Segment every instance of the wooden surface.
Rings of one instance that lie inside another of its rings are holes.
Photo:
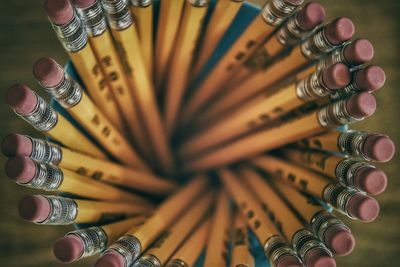
[[[381,65],[386,71],[388,78],[385,88],[376,94],[378,101],[378,111],[375,116],[358,125],[357,128],[385,132],[393,136],[398,146],[400,142],[400,133],[398,103],[400,99],[400,91],[398,87],[400,83],[399,68],[400,57],[398,50],[400,43],[399,28],[400,1],[396,0],[377,1],[373,0],[320,0],[327,7],[329,19],[339,15],[349,16],[355,21],[358,37],[367,37],[374,43],[376,50],[375,63]],[[1,8],[3,14],[0,18],[0,93],[3,97],[6,88],[14,83],[21,82],[26,83],[36,89],[41,95],[46,96],[33,80],[31,69],[33,62],[41,56],[50,56],[63,63],[67,58],[56,38],[45,16],[41,1],[18,0],[20,1],[5,1]],[[56,262],[53,258],[51,248],[54,240],[66,233],[71,227],[38,226],[24,222],[17,216],[17,203],[22,196],[36,191],[18,186],[8,180],[2,171],[0,182],[0,251],[1,265],[13,267],[44,266],[66,266]],[[398,174],[399,158],[381,167],[388,173],[389,185],[387,192],[378,198],[381,205],[381,214],[377,220],[369,225],[347,220],[357,239],[357,247],[351,256],[338,259],[338,266],[399,266],[400,238],[400,181]],[[0,105],[0,116],[2,120],[0,131],[1,137],[11,132],[18,132],[38,136],[31,128],[9,110],[3,100]],[[89,259],[70,266],[88,266],[94,261]],[[4,166],[5,158],[1,155],[0,166]],[[263,3],[263,0],[253,2]]]

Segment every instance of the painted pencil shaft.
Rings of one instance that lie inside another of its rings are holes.
[[[248,232],[247,227],[241,214],[238,211],[235,216],[235,221],[234,226],[231,233],[232,237],[232,252],[230,266],[233,267],[241,266],[246,267],[254,267],[254,261],[253,257],[250,253],[249,249]]]
[[[185,2],[184,0],[165,0],[160,2],[160,8],[159,19],[157,28],[157,32],[155,54],[154,62],[155,76],[155,86],[158,93],[160,94],[162,89],[162,85],[166,78],[166,74],[167,72],[176,38],[179,28],[181,17],[182,12]]]
[[[201,1],[201,4],[193,4],[188,1],[186,1],[183,12],[178,34],[172,56],[171,57],[171,68],[168,75],[166,90],[166,94],[164,106],[165,111],[164,111],[167,130],[171,136],[175,128],[181,107],[183,98],[185,93],[185,89],[189,81],[190,69],[196,47],[202,28],[203,23],[208,7],[208,1]]]
[[[221,0],[217,2],[213,12],[209,21],[202,40],[202,43],[198,57],[192,71],[192,78],[195,78],[200,72],[212,54],[225,33],[235,17],[243,3],[243,1],[229,0]]]

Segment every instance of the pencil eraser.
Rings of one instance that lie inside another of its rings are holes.
[[[10,157],[18,155],[21,156],[25,156],[27,157],[31,155],[32,151],[32,143],[31,139],[25,136],[20,134],[13,133],[8,135],[3,139],[1,146],[2,153],[6,156]]]
[[[45,4],[45,8],[47,15],[51,21],[53,23],[57,25],[64,25],[66,24],[73,18],[74,14],[73,8],[69,0],[46,0]]]
[[[95,266],[96,267],[124,267],[125,265],[123,257],[119,253],[110,251],[104,254],[96,261]]]
[[[395,145],[391,138],[385,135],[381,134],[372,134],[368,136],[367,136],[364,142],[363,148],[363,152],[366,157],[371,160],[382,162],[386,162],[392,159],[394,155],[395,151]]]
[[[68,235],[64,237],[57,240],[53,248],[53,253],[58,260],[64,263],[70,263],[75,261],[79,259],[82,255],[84,251],[84,245],[81,239],[78,237],[74,235]]]
[[[357,193],[354,195],[348,200],[347,211],[351,216],[360,220],[364,222],[370,222],[376,219],[379,213],[380,208],[378,203],[376,199],[360,193]]]
[[[36,61],[33,66],[33,74],[38,81],[45,87],[48,88],[52,88],[60,84],[63,79],[64,75],[64,71],[62,67],[53,59],[51,58],[45,57]]]
[[[5,99],[8,104],[9,105],[18,113],[24,115],[26,115],[30,113],[36,108],[37,102],[37,97],[35,93],[27,86],[23,84],[15,84],[8,89],[6,93]]]
[[[349,18],[345,17],[339,17],[326,25],[325,28],[325,35],[327,39],[331,44],[335,45],[339,45],[344,42],[352,38],[355,32],[355,27],[353,23]]]
[[[369,40],[365,39],[357,39],[350,44],[345,47],[344,52],[344,56],[347,62],[352,65],[356,66],[367,63],[368,62],[373,59],[374,53],[374,48],[372,44]]]
[[[341,63],[336,63],[323,70],[322,74],[322,78],[324,83],[328,88],[332,90],[336,90],[344,87],[350,83],[351,79],[351,77],[349,69],[345,64]]]
[[[97,0],[72,0],[73,3],[76,7],[84,9],[85,8],[87,8],[93,5],[96,1]]]
[[[277,260],[276,267],[299,267],[303,266],[301,262],[300,262],[298,258],[293,255],[286,255],[281,257]]]
[[[376,110],[376,100],[374,96],[368,93],[364,92],[354,95],[348,98],[346,102],[346,109],[349,115],[355,118],[362,118],[371,116]]]
[[[360,89],[367,92],[372,92],[378,90],[384,86],[386,79],[386,75],[384,71],[381,67],[374,65],[370,65],[356,72],[355,77],[355,82],[359,89]]]
[[[33,222],[38,223],[42,222],[47,219],[50,213],[51,209],[50,204],[46,198],[42,196],[38,195],[35,195],[31,196],[27,196],[22,199],[19,205],[19,212],[21,217],[26,220],[29,221]]]
[[[296,20],[299,26],[304,30],[310,30],[321,24],[325,18],[326,15],[324,7],[320,4],[315,2],[308,2],[296,15]]]
[[[25,184],[31,181],[34,176],[36,172],[36,166],[34,162],[30,159],[26,157],[17,156],[11,158],[7,160],[5,167],[5,172],[6,174],[9,178],[14,180],[19,183],[24,184]]]
[[[352,252],[355,246],[355,239],[351,232],[347,229],[337,224],[334,224],[327,228],[323,235],[325,245],[331,250],[331,252],[339,256],[343,256],[348,255]]]
[[[336,263],[334,259],[326,252],[320,249],[314,249],[312,252],[307,255],[305,261],[305,265],[308,267],[335,267]]]
[[[375,168],[371,166],[366,166],[362,168],[355,174],[355,180],[354,178],[355,184],[356,186],[367,193],[373,195],[377,195],[384,192],[387,186],[387,179],[386,175],[382,170]]]

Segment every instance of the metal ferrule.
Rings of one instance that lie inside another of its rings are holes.
[[[293,247],[297,252],[300,257],[303,261],[307,258],[308,254],[315,249],[317,249],[324,250],[328,255],[332,256],[332,254],[325,246],[322,241],[319,240],[311,231],[306,229],[303,229],[296,232],[292,239],[292,243]]]
[[[294,45],[298,42],[306,35],[311,31],[309,31],[303,30],[298,24],[296,17],[297,16],[292,16],[294,17],[289,18],[286,23],[282,26],[276,34],[277,39],[282,45],[286,46],[290,46]]]
[[[192,6],[197,7],[203,7],[209,4],[210,0],[188,0],[188,1]]]
[[[346,104],[347,99],[345,99],[331,104],[319,110],[317,114],[319,122],[321,126],[329,128],[330,127],[336,127],[342,125],[349,124],[361,121],[365,118],[355,118],[350,115],[347,111]]]
[[[32,179],[27,183],[22,184],[22,185],[37,189],[48,191],[54,191],[58,189],[62,183],[64,178],[63,173],[60,168],[41,162],[33,161],[36,167],[36,171]]]
[[[61,162],[62,156],[62,151],[60,146],[42,139],[33,138],[28,136],[25,137],[27,137],[31,140],[32,146],[32,151],[30,157],[32,159],[41,162],[54,165],[56,166]]]
[[[76,230],[68,233],[66,236],[73,235],[77,237],[83,242],[83,248],[84,246],[83,254],[79,257],[83,258],[91,256],[96,254],[99,253],[105,249],[107,245],[108,239],[107,235],[101,227],[89,227],[91,228]]]
[[[72,79],[68,74],[64,72],[64,77],[60,83],[54,87],[47,87],[40,83],[41,85],[63,108],[68,109],[76,105],[81,101],[82,97],[82,89],[79,84]]]
[[[338,139],[338,147],[341,153],[354,157],[359,158],[361,158],[365,160],[371,160],[365,156],[363,152],[364,145],[366,138],[370,136],[370,133],[361,131],[349,131],[341,134],[340,135]]]
[[[133,266],[134,267],[159,267],[163,266],[163,265],[156,256],[149,254],[145,255],[144,255],[137,260]]]
[[[134,262],[140,255],[142,252],[142,247],[140,241],[135,237],[131,235],[125,235],[120,238],[105,251],[105,253],[109,251],[114,251],[120,254],[124,259],[124,263],[125,263],[124,267],[130,267]]]
[[[189,267],[189,265],[187,263],[180,259],[175,259],[171,260],[168,264],[167,262],[166,267]]]
[[[81,9],[83,8],[77,8],[78,13],[81,18],[84,22],[88,36],[98,36],[105,32],[107,29],[107,23],[101,4],[99,0],[96,0],[93,4],[93,5],[87,8]]]
[[[131,5],[135,7],[146,7],[152,4],[153,4],[153,0],[130,0]]]
[[[26,115],[22,115],[15,111],[15,113],[23,119],[30,124],[36,129],[43,132],[46,132],[50,130],[57,124],[58,120],[58,114],[44,99],[39,96],[35,94],[37,98],[37,103],[35,109],[30,113]]]
[[[109,24],[112,29],[118,30],[122,30],[127,28],[133,24],[133,17],[130,11],[128,6],[128,2],[125,0],[101,0],[102,5],[107,17],[108,21]]]
[[[338,163],[338,164],[335,171],[337,179],[343,184],[348,186],[353,187],[358,189],[356,183],[355,179],[356,175],[362,168],[369,167],[375,168],[376,167],[372,165],[362,161],[357,161],[349,159],[345,159]]]
[[[308,38],[304,41],[301,46],[301,50],[304,56],[311,60],[312,60],[316,59],[333,50],[341,46],[339,45],[332,45],[327,39],[325,35],[325,27],[321,27],[317,32]]]
[[[76,217],[78,213],[78,208],[77,204],[73,199],[55,196],[43,196],[49,201],[50,207],[50,212],[48,218],[42,222],[37,224],[54,225],[64,225],[73,224]]]
[[[274,267],[276,265],[278,261],[282,256],[289,255],[297,256],[294,250],[290,248],[287,244],[287,243],[283,237],[278,235],[275,235],[268,239],[264,246],[264,251],[267,257]]]
[[[325,57],[320,60],[319,61],[317,64],[317,69],[324,69],[337,63],[343,63],[350,67],[352,66],[347,62],[347,61],[344,54],[345,48],[352,42],[347,42],[347,43],[340,47],[336,49],[335,49]]]
[[[288,3],[284,0],[269,0],[264,6],[261,11],[261,14],[265,21],[269,24],[273,26],[277,26],[281,24],[284,20],[294,13],[294,12],[301,3],[298,5],[294,5],[290,3]]]
[[[323,199],[334,207],[339,211],[344,214],[350,217],[350,218],[354,218],[352,215],[347,212],[347,208],[348,202],[355,194],[361,194],[359,191],[351,189],[342,185],[338,183],[330,183],[324,190],[323,195]]]
[[[299,98],[305,101],[309,101],[317,99],[325,96],[329,94],[331,91],[325,84],[323,81],[323,71],[319,70],[306,77],[298,82],[296,86],[296,93]]]
[[[67,24],[63,25],[56,25],[50,21],[53,28],[55,32],[57,37],[60,41],[65,50],[69,52],[76,52],[80,50],[85,47],[88,41],[87,33],[86,33],[84,25],[77,15],[75,11],[73,17]]]
[[[347,98],[360,92],[364,90],[360,89],[356,82],[354,78],[355,77],[354,72],[353,76],[353,80],[350,84],[345,87],[341,89],[337,90],[329,96],[331,100],[332,101],[336,101]]]
[[[324,240],[324,234],[327,229],[333,225],[338,225],[343,228],[347,229],[350,233],[350,229],[338,218],[332,213],[327,211],[320,211],[313,216],[310,222],[311,227],[313,231],[318,237],[320,240]]]

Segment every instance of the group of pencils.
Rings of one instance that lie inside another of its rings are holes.
[[[294,266],[327,267],[336,265],[334,257],[349,255],[355,247],[355,240],[348,226],[334,214],[338,212],[361,222],[372,222],[379,214],[379,205],[373,196],[383,193],[387,185],[387,176],[373,162],[387,162],[394,156],[395,148],[393,141],[386,134],[349,130],[347,125],[366,119],[376,111],[376,102],[373,93],[385,84],[385,73],[380,66],[368,65],[374,54],[374,48],[366,38],[352,39],[356,28],[348,17],[340,17],[324,24],[325,8],[317,2],[298,0],[268,0],[212,67],[210,61],[230,31],[243,10],[256,10],[250,4],[235,0],[146,0],[45,0],[45,11],[56,34],[70,59],[65,69],[52,58],[41,58],[33,64],[33,74],[39,84],[55,101],[50,104],[25,84],[14,84],[6,92],[6,100],[17,115],[48,138],[37,138],[15,133],[7,135],[2,142],[2,152],[9,158],[5,166],[6,175],[20,185],[56,193],[52,195],[31,195],[20,200],[19,211],[22,218],[40,225],[79,225],[78,229],[68,233],[54,244],[54,255],[62,262],[68,263],[99,254],[95,267],[164,266],[263,266],[269,261],[272,266]]]

